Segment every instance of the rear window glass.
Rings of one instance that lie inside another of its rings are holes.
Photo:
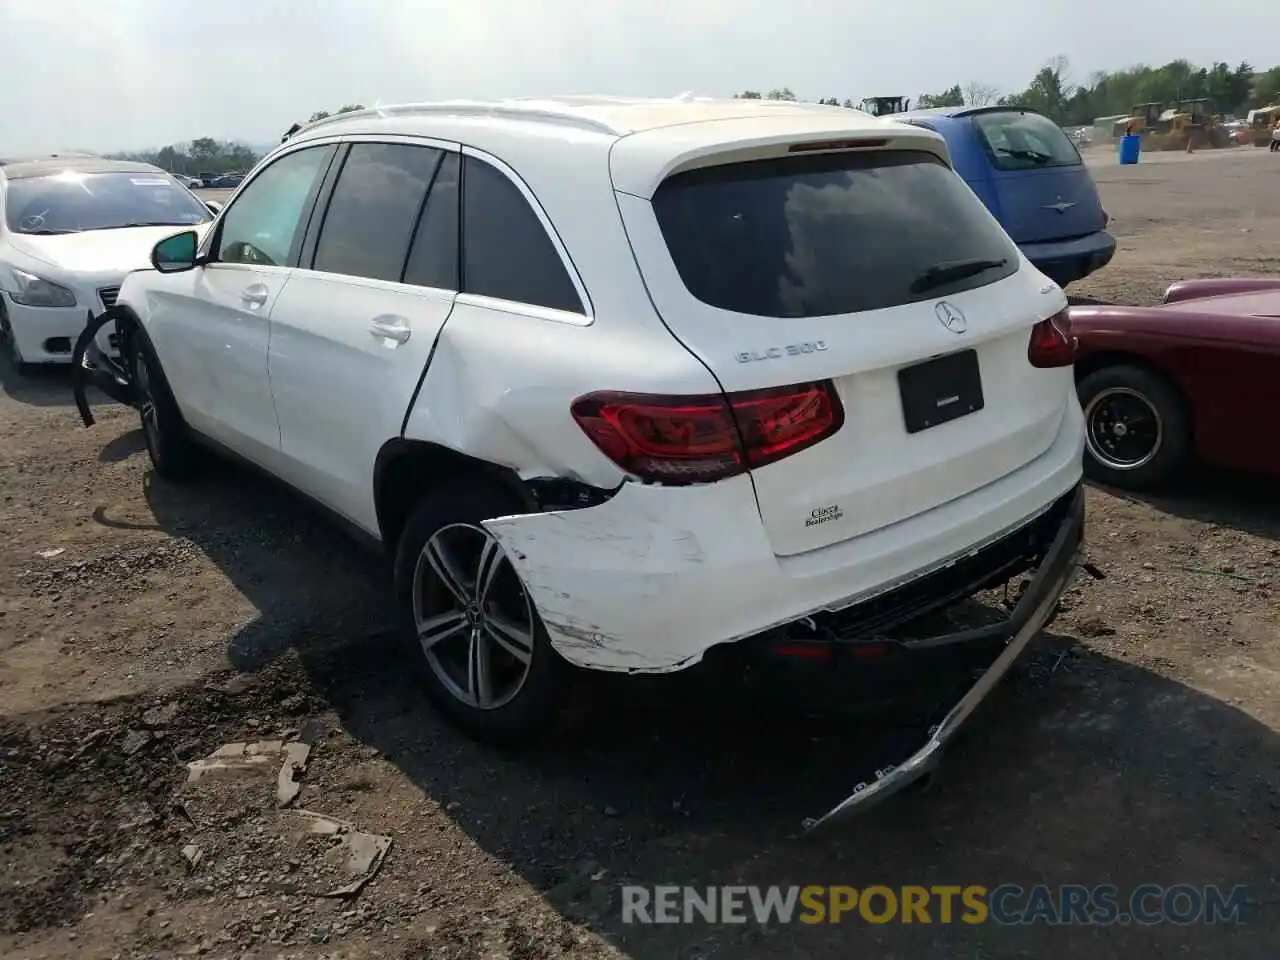
[[[1082,163],[1078,150],[1061,128],[1049,119],[1037,113],[1010,111],[978,114],[972,120],[995,166],[1003,170],[1033,169],[1045,166],[1078,165]]]
[[[1005,278],[1018,270],[1018,252],[1002,229],[959,177],[936,156],[922,151],[882,151],[815,155],[717,166],[674,175],[660,186],[653,199],[657,219],[682,280],[695,298],[712,306],[745,314],[772,317],[816,317],[879,309],[960,292]],[[990,264],[979,270],[954,269],[961,264]]]

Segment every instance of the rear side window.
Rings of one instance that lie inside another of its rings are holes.
[[[583,305],[560,257],[542,224],[520,191],[507,176],[490,164],[472,157],[464,159],[463,188],[463,288],[465,292],[531,305],[578,313],[585,313]]]
[[[1034,169],[1046,166],[1079,165],[1082,161],[1077,149],[1068,136],[1051,120],[1037,113],[1017,111],[1001,111],[977,114],[973,118],[973,123],[995,167],[1002,170]]]
[[[426,204],[420,217],[409,255],[404,278],[405,283],[448,290],[458,290],[459,261],[458,256],[459,213],[460,206],[459,187],[460,156],[451,152],[446,154],[437,172]]]
[[[319,271],[378,280],[400,281],[417,219],[443,151],[428,147],[399,144],[357,143],[352,146],[339,175],[334,192],[323,221],[312,267]]]
[[[1009,276],[1018,270],[1017,249],[963,181],[935,155],[919,151],[882,151],[781,158],[700,169],[671,176],[657,190],[652,203],[667,245],[684,284],[698,300],[721,309],[765,317],[816,317],[873,310],[964,291]]]

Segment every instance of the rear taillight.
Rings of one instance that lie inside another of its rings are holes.
[[[1039,368],[1053,368],[1073,365],[1077,354],[1077,339],[1072,332],[1068,310],[1064,310],[1038,323],[1032,328],[1028,351],[1028,359],[1032,366]]]
[[[845,414],[832,382],[826,381],[724,395],[664,396],[601,391],[578,398],[570,407],[574,419],[599,449],[623,470],[642,479],[669,484],[703,483],[723,479],[778,460],[813,445],[840,430]]]

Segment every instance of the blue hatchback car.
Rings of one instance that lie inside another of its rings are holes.
[[[1062,287],[1079,280],[1108,264],[1115,253],[1115,240],[1105,229],[1109,219],[1102,207],[1097,188],[1074,143],[1051,119],[1027,107],[945,107],[904,112],[890,118],[936,131],[947,141],[955,171],[965,180],[1031,262]]]

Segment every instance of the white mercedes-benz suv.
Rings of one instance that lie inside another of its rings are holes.
[[[509,742],[534,736],[559,702],[569,667],[656,674],[743,652],[852,667],[851,679],[886,663],[918,676],[941,651],[970,653],[988,673],[930,743],[943,740],[1055,610],[1082,543],[1082,418],[1071,375],[1075,347],[1062,290],[1032,267],[951,167],[939,135],[839,107],[735,100],[566,98],[552,101],[418,104],[349,113],[305,126],[259,163],[203,237],[188,230],[156,244],[152,269],[130,274],[102,322],[116,322],[124,345],[119,364],[94,347],[92,326],[77,346],[78,402],[87,424],[86,383],[138,408],[157,474],[189,477],[206,447],[229,452],[262,468],[379,542],[394,558],[395,596],[430,698],[473,736]],[[1032,577],[1007,623],[943,637],[901,638],[901,623],[1018,576]]]
[[[73,344],[90,319],[113,305],[125,274],[148,265],[152,246],[179,227],[206,228],[214,212],[171,175],[152,165],[86,156],[52,157],[0,163],[0,339],[11,362],[21,370],[25,365],[70,363]],[[106,345],[112,332],[104,329],[99,340]]]

